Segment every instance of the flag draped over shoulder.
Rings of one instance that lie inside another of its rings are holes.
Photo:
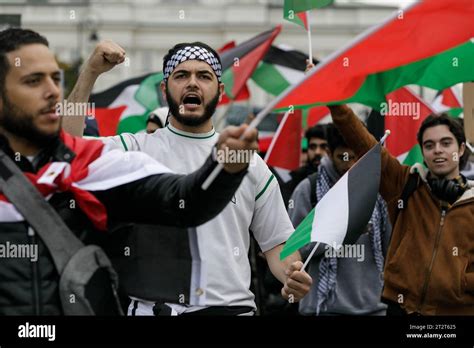
[[[386,101],[385,96],[405,85],[415,84],[441,90],[460,82],[474,80],[474,70],[471,65],[474,60],[474,26],[471,21],[474,16],[474,3],[470,0],[424,0],[394,14],[389,20],[363,34],[339,53],[329,57],[309,73],[307,77],[281,97],[275,109],[286,109],[291,105],[300,108],[331,103],[335,104],[358,102],[379,110],[381,103]]]
[[[74,152],[75,156],[71,162],[52,162],[42,167],[36,174],[30,173],[25,173],[25,175],[45,198],[57,192],[71,192],[81,209],[98,230],[107,230],[107,215],[105,207],[90,191],[106,190],[115,187],[141,179],[151,175],[171,172],[167,167],[153,160],[145,154],[140,152],[124,152],[117,150],[111,150],[99,140],[88,140],[72,136],[62,131],[61,138],[65,145]],[[26,220],[4,195],[0,193],[0,222],[17,222]]]
[[[372,214],[376,201],[379,188],[381,173],[381,147],[378,143],[362,157],[350,170],[346,172],[318,203],[315,207],[296,229],[286,243],[280,255],[281,260],[311,242],[321,242],[331,246],[355,243],[363,232]]]

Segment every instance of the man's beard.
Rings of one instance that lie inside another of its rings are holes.
[[[308,161],[308,166],[313,168],[317,168],[320,164],[322,159],[322,156],[318,155],[315,155],[315,156],[312,160]]]
[[[180,113],[180,105],[174,99],[170,94],[168,89],[166,89],[166,96],[170,111],[171,115],[180,123],[186,126],[195,127],[199,126],[203,124],[211,118],[214,113],[219,102],[219,90],[213,99],[205,106],[203,115],[199,117],[186,117]]]
[[[21,139],[28,143],[36,146],[40,148],[46,147],[59,138],[59,130],[52,134],[45,134],[36,127],[33,121],[34,120],[34,116],[25,112],[20,108],[10,103],[6,96],[2,95],[1,97],[3,102],[3,110],[0,114],[0,127],[12,135]]]

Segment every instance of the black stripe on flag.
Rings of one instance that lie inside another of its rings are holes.
[[[101,108],[105,108],[112,104],[121,93],[125,89],[129,86],[134,85],[138,85],[142,83],[142,82],[151,75],[157,74],[155,73],[150,73],[145,75],[127,80],[113,86],[101,92],[97,93],[91,95],[90,100],[91,103],[95,103],[95,106]]]
[[[287,68],[304,72],[306,68],[306,61],[309,57],[307,55],[299,51],[293,50],[285,50],[280,48],[276,46],[271,46],[271,47],[263,59],[263,61],[270,64],[279,65]],[[319,61],[313,58],[313,64],[318,65]]]
[[[348,198],[348,226],[346,235],[343,244],[353,244],[358,240],[361,234],[365,231],[367,224],[371,217],[374,209],[379,189],[381,173],[381,147],[378,143],[370,150],[349,170],[347,182]]]

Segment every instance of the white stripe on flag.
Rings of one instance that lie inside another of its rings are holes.
[[[100,157],[89,165],[89,173],[87,177],[73,185],[81,189],[90,191],[105,190],[138,180],[146,177],[152,175],[167,173],[173,173],[170,169],[163,165],[144,153],[135,151],[125,152],[118,150],[112,150],[102,154]]]
[[[311,242],[321,242],[332,246],[337,245],[337,247],[341,246],[347,233],[349,214],[348,183],[348,173],[346,173],[326,194],[318,203],[315,208],[314,218],[312,227],[311,238]],[[337,212],[335,209],[337,206]]]

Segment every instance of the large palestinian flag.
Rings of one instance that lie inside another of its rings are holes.
[[[470,0],[425,0],[411,6],[403,11],[397,11],[385,22],[365,32],[344,48],[324,60],[293,88],[286,91],[276,102],[276,108],[288,109],[290,105],[300,108],[316,105],[358,102],[379,110],[381,103],[386,102],[385,96],[403,86],[415,84],[441,90],[460,82],[474,80],[474,70],[471,65],[474,60],[474,44],[471,40],[474,36],[474,2]]]
[[[311,242],[321,242],[338,248],[344,244],[354,244],[363,232],[372,214],[378,193],[381,174],[381,147],[378,143],[369,151],[347,172],[337,182],[318,203],[315,207],[301,223],[287,241],[280,255],[281,260]]]

